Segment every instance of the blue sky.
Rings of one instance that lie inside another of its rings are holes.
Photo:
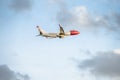
[[[86,0],[70,0],[72,1],[66,0],[10,0],[1,0],[0,3],[0,38],[1,36],[0,43],[0,70],[9,70],[5,73],[0,72],[0,73],[6,75],[4,76],[0,77],[6,80],[6,76],[9,80],[13,79],[14,80],[18,79],[18,75],[25,80],[82,80],[119,80],[120,78],[119,64],[120,52],[120,36],[119,38],[120,30],[120,10],[119,12],[120,4],[120,0],[90,0],[92,1]],[[48,39],[41,37],[35,37],[38,33],[36,26],[38,25],[46,31],[49,32],[58,32],[59,28],[58,24],[61,24],[66,32],[72,29],[75,29],[81,32],[81,34],[76,36],[68,37],[63,38],[65,39]],[[7,76],[8,72],[14,76],[11,77]],[[14,74],[10,72],[14,70]],[[16,73],[19,72],[19,74]]]

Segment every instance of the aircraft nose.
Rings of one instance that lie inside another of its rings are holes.
[[[76,30],[71,30],[70,33],[72,35],[76,35],[80,34],[80,32]]]

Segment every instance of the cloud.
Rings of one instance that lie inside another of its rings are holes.
[[[32,4],[31,0],[12,0],[10,6],[11,9],[17,12],[23,11],[27,11],[31,9],[32,8]]]
[[[67,26],[72,25],[82,27],[93,27],[98,26],[105,25],[105,21],[103,17],[99,17],[93,18],[88,12],[87,8],[84,6],[78,6],[76,7],[72,10],[71,11],[66,8],[62,8],[63,6],[60,8],[60,10],[57,15],[57,19],[59,23],[63,23],[62,24]]]
[[[113,52],[117,54],[120,54],[120,49],[115,49]]]
[[[59,23],[61,23],[65,25],[73,25],[81,27],[87,27],[87,28],[91,27],[89,28],[94,27],[94,28],[98,27],[96,28],[103,27],[107,29],[111,29],[111,26],[115,27],[109,23],[111,23],[109,19],[111,19],[112,16],[112,20],[113,19],[117,21],[113,21],[117,24],[116,25],[120,26],[119,20],[120,22],[119,18],[120,20],[120,14],[116,14],[112,15],[108,14],[109,15],[95,16],[91,16],[93,15],[88,12],[87,7],[83,6],[78,6],[74,8],[70,11],[69,9],[65,8],[60,8],[60,10],[57,15],[57,19]]]
[[[119,27],[120,25],[120,14],[114,14],[116,21],[118,25]]]
[[[118,78],[116,77],[120,78],[120,54],[116,54],[116,52],[112,51],[108,52],[100,52],[94,56],[90,59],[83,60],[79,65],[80,70],[81,69],[86,69],[84,70],[88,69],[93,75],[98,76],[107,77],[111,77]]]
[[[78,27],[94,31],[97,29],[99,33],[100,32],[104,30],[106,34],[107,32],[112,34],[114,33],[115,38],[116,36],[118,37],[120,33],[120,13],[116,12],[113,10],[111,10],[111,13],[107,12],[107,10],[105,14],[98,14],[100,15],[90,13],[87,7],[83,5],[84,6],[77,6],[72,8],[68,8],[66,3],[64,1],[64,5],[60,3],[60,5],[58,2],[59,8],[59,10],[56,16],[57,22],[63,25],[64,26],[71,26],[69,27],[75,26],[76,28],[80,28]]]
[[[19,73],[17,73],[9,69],[7,65],[0,65],[0,80],[30,80],[30,79],[28,75],[23,75]]]

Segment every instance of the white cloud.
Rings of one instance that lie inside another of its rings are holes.
[[[89,16],[88,15],[87,8],[84,6],[79,6],[74,8],[75,12],[73,14],[77,15],[76,16],[77,19],[78,17],[77,21],[78,20],[76,24],[77,24],[76,27],[77,25],[82,26],[88,26],[90,24],[90,20],[91,21]]]
[[[79,6],[75,7],[73,9],[69,10],[66,8],[65,9],[61,8],[57,15],[57,18],[58,22],[63,24],[64,25],[69,25],[67,26],[72,25],[80,27],[85,27],[89,28],[94,27],[95,28],[99,26],[106,26],[107,25],[106,20],[104,16],[100,17],[102,16],[96,16],[98,17],[94,16],[95,17],[91,16],[91,15],[88,11],[86,6]]]
[[[120,49],[115,49],[113,52],[117,54],[120,54]]]

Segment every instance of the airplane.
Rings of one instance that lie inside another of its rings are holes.
[[[60,31],[59,33],[48,33],[43,30],[38,26],[36,26],[39,32],[39,35],[36,36],[42,36],[48,38],[58,38],[56,37],[60,38],[64,38],[66,36],[71,36],[80,34],[80,32],[76,30],[71,30],[68,32],[64,32],[64,30],[60,24],[59,23]]]

